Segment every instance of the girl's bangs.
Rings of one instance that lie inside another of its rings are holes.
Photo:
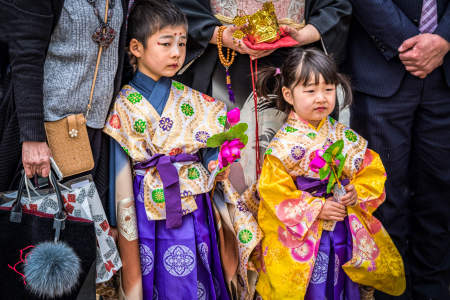
[[[338,84],[339,80],[337,74],[336,66],[329,60],[322,57],[315,57],[305,57],[302,59],[302,63],[298,66],[296,74],[297,79],[295,82],[294,86],[301,84],[305,86],[311,83],[315,84],[319,84],[321,74],[326,84]]]

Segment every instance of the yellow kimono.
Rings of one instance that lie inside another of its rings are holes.
[[[323,149],[339,139],[344,141],[343,155],[348,155],[344,166],[343,177],[348,179],[355,187],[358,194],[357,205],[347,207],[348,217],[352,240],[352,259],[341,266],[353,282],[372,287],[389,294],[399,295],[405,290],[405,277],[402,259],[391,239],[382,225],[371,213],[385,200],[384,185],[386,174],[380,158],[377,153],[367,148],[367,142],[351,129],[329,117],[323,120],[317,129],[299,119],[289,118],[276,135],[270,144],[266,153],[259,185],[261,200],[258,213],[258,222],[264,233],[261,250],[257,291],[265,300],[276,299],[304,299],[317,256],[324,223],[318,216],[326,200],[297,189],[295,181],[298,176],[302,176],[319,179],[319,175],[309,168],[310,161],[314,158],[316,150]]]

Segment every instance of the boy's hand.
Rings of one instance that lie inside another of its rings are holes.
[[[223,181],[227,179],[229,175],[230,171],[230,169],[229,167],[225,169],[226,170],[217,175],[215,180],[218,181]],[[218,162],[219,161],[210,161],[208,164],[208,169],[211,174],[217,166]]]
[[[350,185],[345,186],[345,190],[348,192],[340,199],[340,203],[345,206],[354,206],[357,202],[357,198],[358,198],[356,189],[355,188],[353,185],[349,184]]]
[[[318,217],[323,220],[334,221],[343,221],[346,215],[346,213],[345,206],[342,204],[334,201],[332,197],[331,197],[327,199],[326,199],[325,203]]]

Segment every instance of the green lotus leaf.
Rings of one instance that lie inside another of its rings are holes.
[[[332,157],[331,153],[326,151],[323,155],[324,156],[322,156],[324,160],[328,163],[331,163],[332,161]]]
[[[240,141],[245,145],[247,145],[248,141],[248,136],[246,135],[242,135],[244,136],[239,137]]]
[[[339,140],[329,146],[325,152],[326,153],[331,153],[329,154],[333,157],[335,157],[342,152],[344,146],[344,144],[343,140]]]
[[[331,193],[332,187],[333,189],[335,182],[336,184],[336,179],[333,172],[331,172],[330,175],[329,180],[327,186],[327,193]]]
[[[207,139],[207,147],[216,148],[216,147],[220,147],[227,139],[226,133],[224,132],[222,133],[216,134]]]
[[[342,172],[344,168],[345,163],[347,156],[347,155],[341,159],[340,158],[340,162],[337,173],[338,178],[340,178],[342,174]]]
[[[331,169],[327,163],[326,165],[319,170],[320,181],[321,180],[325,179],[330,173],[331,171]]]

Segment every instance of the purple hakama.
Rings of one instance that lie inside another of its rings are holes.
[[[359,300],[360,297],[358,284],[353,282],[342,269],[342,265],[352,259],[352,239],[347,216],[343,221],[337,222],[334,231],[323,231],[321,236],[319,248],[314,267],[305,296],[305,300],[315,300],[319,299],[336,300]],[[312,178],[299,176],[296,181],[298,189],[310,193],[314,196],[327,198],[332,195],[326,193],[327,180],[322,181]],[[349,181],[345,179],[342,183],[346,185]]]
[[[141,263],[143,293],[144,299],[184,299],[188,300],[197,299],[229,299],[223,275],[218,247],[216,240],[216,235],[210,199],[208,193],[196,195],[197,210],[182,217],[181,227],[166,229],[166,220],[148,220],[145,210],[143,190],[143,176],[136,174],[134,181],[134,188]]]

